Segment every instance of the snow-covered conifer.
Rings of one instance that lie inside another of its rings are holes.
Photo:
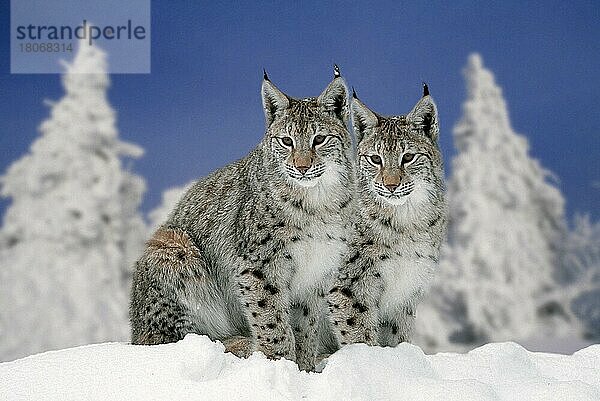
[[[449,339],[458,342],[477,342],[523,338],[537,331],[544,322],[540,315],[540,301],[555,285],[555,269],[559,264],[561,240],[565,229],[563,196],[552,182],[552,176],[529,153],[528,141],[511,127],[506,103],[492,73],[484,67],[480,55],[474,54],[469,57],[464,73],[467,85],[467,99],[463,106],[463,116],[454,129],[454,141],[457,153],[452,162],[452,174],[448,183],[448,197],[450,205],[449,246],[445,249],[435,286],[424,308],[440,315],[436,319],[447,322],[427,329],[427,316],[418,316],[421,339],[428,338],[429,343],[443,343]]]
[[[123,158],[137,158],[143,153],[141,147],[119,140],[114,111],[107,100],[109,80],[106,70],[106,54],[100,50],[82,43],[72,63],[65,64],[66,71],[62,78],[65,94],[58,102],[50,102],[50,117],[40,125],[41,135],[32,144],[28,153],[11,165],[0,181],[2,195],[12,201],[6,212],[0,234],[0,360],[7,360],[36,352],[87,343],[114,340],[126,340],[128,336],[127,310],[129,287],[130,266],[141,249],[146,232],[145,224],[138,210],[145,187],[145,181],[124,167]]]

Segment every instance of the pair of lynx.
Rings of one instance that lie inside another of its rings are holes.
[[[227,350],[243,356],[259,350],[271,358],[285,358],[296,361],[301,369],[313,370],[319,353],[332,353],[341,345],[357,342],[393,346],[408,339],[415,315],[415,308],[433,274],[446,225],[442,161],[439,149],[437,109],[425,85],[423,96],[407,116],[383,117],[371,111],[354,95],[349,103],[347,88],[336,66],[333,80],[317,98],[294,99],[281,92],[265,74],[261,89],[267,128],[264,138],[249,155],[196,182],[184,195],[167,220],[155,233],[135,266],[130,313],[133,344],[155,344],[179,341],[188,333],[204,334],[225,344]],[[357,156],[347,126],[350,108],[357,145]]]

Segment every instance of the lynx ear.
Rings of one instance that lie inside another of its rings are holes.
[[[353,128],[358,142],[361,142],[365,135],[369,134],[372,129],[379,125],[379,120],[377,115],[373,112],[356,97],[356,94],[353,89],[353,97],[351,101],[351,105]]]
[[[288,108],[290,104],[289,98],[274,85],[269,79],[266,72],[264,72],[264,76],[261,93],[262,95],[262,100],[266,121],[266,126],[269,127],[276,118],[282,114],[284,110]]]
[[[334,79],[320,95],[317,100],[323,109],[333,117],[339,119],[346,126],[348,119],[348,99],[347,101],[348,91],[346,85],[341,75],[338,67],[334,64]]]
[[[411,112],[407,116],[407,120],[417,128],[423,132],[426,136],[434,141],[437,141],[439,135],[438,116],[436,105],[432,98],[429,94],[429,90],[426,84],[424,86],[424,95],[415,106]]]

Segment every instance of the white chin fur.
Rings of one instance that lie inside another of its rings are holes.
[[[384,201],[392,205],[396,206],[400,206],[405,205],[410,195],[408,195],[397,198],[382,197]]]
[[[304,180],[292,179],[296,184],[302,187],[307,188],[315,187],[318,184],[319,180],[322,177],[318,177],[308,180]]]

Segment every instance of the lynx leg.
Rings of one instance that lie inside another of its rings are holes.
[[[352,296],[348,296],[352,291],[347,288],[334,287],[328,301],[330,313],[330,319],[339,342],[341,346],[356,343],[365,343],[371,345],[377,345],[376,308],[368,305],[364,302]]]
[[[340,349],[340,345],[334,331],[330,320],[330,316],[326,301],[322,304],[322,309],[319,315],[318,332],[318,342],[317,355],[330,355],[334,353]],[[319,357],[317,356],[317,363],[319,363]]]
[[[379,328],[378,339],[381,346],[385,346],[394,347],[403,342],[409,342],[415,318],[414,308],[408,306],[400,308],[400,311],[392,318],[384,318],[380,319]]]
[[[379,276],[359,269],[358,272],[342,272],[330,291],[327,299],[331,324],[341,346],[354,343],[365,343],[371,345],[377,345],[378,313],[377,303],[381,290],[381,281]],[[358,254],[352,257],[350,264],[359,258]]]
[[[316,363],[316,357],[319,346],[319,313],[323,310],[322,305],[322,298],[315,294],[300,304],[295,305],[292,310],[292,325],[296,344],[296,361],[300,369],[307,371],[314,370]]]
[[[263,352],[266,356],[273,359],[284,358],[294,361],[296,358],[293,332],[290,325],[289,308],[289,297],[282,283],[278,282],[276,278],[266,276],[264,272],[277,271],[276,267],[266,268],[264,264],[260,266],[251,266],[242,270],[238,277],[240,294],[242,301],[246,307],[247,318],[250,324],[250,328],[256,345],[256,350]]]

